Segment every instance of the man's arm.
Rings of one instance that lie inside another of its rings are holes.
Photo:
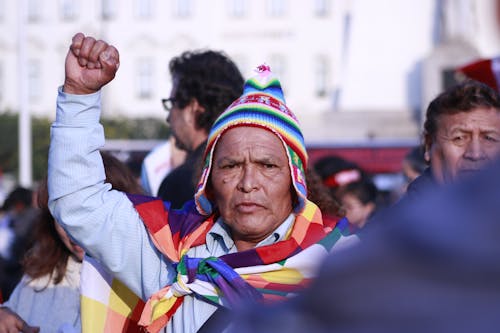
[[[66,59],[66,74],[64,86],[58,93],[56,119],[51,128],[48,181],[49,191],[49,206],[54,217],[78,243],[84,247],[88,254],[100,261],[116,276],[141,297],[146,298],[163,286],[167,280],[167,268],[160,254],[154,247],[140,218],[125,194],[111,189],[111,185],[104,183],[105,173],[99,150],[104,144],[104,131],[99,123],[100,109],[100,89],[114,78],[119,64],[118,50],[104,42],[78,34],[74,38]]]

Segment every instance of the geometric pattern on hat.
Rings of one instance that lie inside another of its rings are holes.
[[[307,194],[307,187],[305,176],[308,158],[303,136],[297,118],[286,105],[284,97],[279,80],[274,76],[267,65],[262,65],[257,68],[257,75],[249,79],[245,83],[243,94],[228,107],[217,119],[214,123],[209,134],[204,155],[204,165],[202,173],[195,195],[196,208],[202,215],[210,215],[214,210],[213,204],[206,195],[206,187],[212,166],[212,158],[217,143],[220,138],[228,129],[241,126],[254,126],[270,131],[280,139],[284,146],[287,155],[293,186],[297,195],[297,203],[294,208],[295,213],[301,212],[305,205]]]

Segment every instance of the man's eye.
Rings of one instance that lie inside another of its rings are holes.
[[[498,137],[490,135],[485,135],[485,137],[484,137],[487,141],[494,142],[499,142],[499,141]]]
[[[452,142],[458,145],[464,144],[466,142],[467,138],[465,135],[457,135],[453,137],[452,138]]]
[[[265,163],[264,166],[266,169],[272,169],[277,167],[277,165],[269,163]]]

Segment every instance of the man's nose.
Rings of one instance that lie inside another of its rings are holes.
[[[472,138],[468,144],[464,153],[464,158],[471,160],[482,160],[486,158],[485,149],[484,145],[479,138]]]
[[[238,185],[238,189],[243,192],[248,193],[258,188],[258,182],[256,168],[252,166],[248,165],[246,165],[242,168],[241,173],[240,180]]]

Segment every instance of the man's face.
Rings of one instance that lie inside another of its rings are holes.
[[[254,127],[237,127],[227,131],[218,141],[214,154],[211,175],[211,185],[215,201],[222,217],[231,230],[233,239],[238,247],[238,241],[254,246],[269,235],[288,217],[292,210],[291,175],[287,157],[283,144],[277,136],[266,130]]]
[[[442,115],[437,118],[437,131],[434,138],[428,138],[427,150],[426,154],[430,160],[430,165],[433,175],[438,182],[442,184],[450,182],[468,175],[473,174],[482,169],[486,164],[500,155],[500,112],[491,108],[478,108],[473,110],[450,115]]]
[[[192,105],[190,104],[183,108],[179,108],[174,97],[176,94],[178,84],[178,80],[174,77],[173,86],[169,97],[173,98],[173,106],[168,114],[167,121],[169,123],[172,134],[175,139],[176,147],[182,150],[189,151],[194,149],[192,141],[192,138],[195,127],[194,111],[192,113]]]

